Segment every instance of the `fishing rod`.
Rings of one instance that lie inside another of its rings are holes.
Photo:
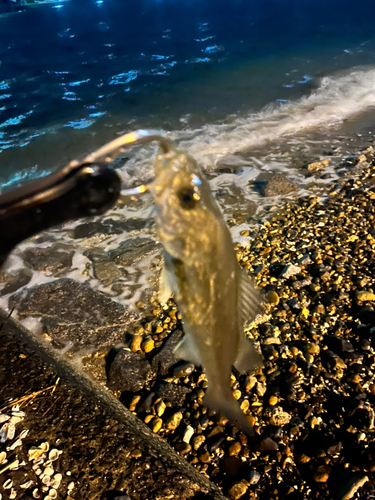
[[[170,142],[156,131],[138,130],[122,136],[108,143],[94,152],[89,154],[80,161],[74,160],[60,170],[40,179],[0,195],[0,267],[4,263],[8,255],[17,244],[37,233],[68,221],[89,216],[100,215],[114,206],[121,195],[138,194],[147,190],[147,186],[140,186],[134,189],[122,190],[121,180],[118,173],[109,165],[129,147],[154,141],[158,141],[163,153],[167,153],[171,148]]]

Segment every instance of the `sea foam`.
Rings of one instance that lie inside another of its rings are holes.
[[[283,140],[316,129],[328,131],[337,128],[345,121],[370,109],[375,106],[375,67],[360,68],[347,72],[321,78],[316,87],[310,94],[295,101],[271,104],[259,112],[229,119],[224,123],[207,124],[202,127],[194,129],[187,127],[182,130],[166,132],[167,137],[177,143],[181,149],[187,151],[207,170],[215,169],[215,166],[226,161],[226,156],[232,163],[234,154]],[[136,152],[123,168],[123,179],[134,184],[134,178],[145,180],[152,175],[151,151],[144,148]],[[244,163],[240,157],[239,162]]]

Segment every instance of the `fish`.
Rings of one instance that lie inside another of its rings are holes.
[[[232,393],[230,382],[233,365],[239,372],[250,371],[262,365],[262,356],[251,341],[245,335],[243,325],[254,318],[260,310],[260,296],[249,276],[238,264],[230,232],[204,174],[195,160],[172,145],[168,150],[160,150],[155,159],[155,179],[147,186],[154,199],[158,238],[163,245],[164,263],[160,279],[159,300],[164,303],[173,295],[181,316],[185,335],[175,351],[176,356],[203,368],[207,378],[208,386],[203,402],[207,407],[220,412],[239,426],[250,436],[255,435],[253,430]]]

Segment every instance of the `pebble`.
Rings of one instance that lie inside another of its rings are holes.
[[[7,440],[11,440],[14,438],[15,432],[15,424],[10,421],[8,422],[7,422],[1,427],[0,432],[0,442],[4,444]]]
[[[259,451],[264,452],[266,452],[277,451],[279,448],[277,444],[274,440],[269,437],[265,437],[259,444]]]
[[[181,443],[176,443],[175,446],[176,450],[182,455],[186,455],[186,454],[190,453],[191,449],[191,445],[189,443],[179,442]]]
[[[209,453],[207,452],[205,452],[199,456],[199,461],[203,463],[209,463],[211,462],[211,458]]]
[[[53,468],[49,467],[46,467],[44,470],[43,474],[46,476],[52,476],[54,472]]]
[[[278,401],[278,400],[277,396],[272,395],[269,399],[269,404],[272,406],[276,405]]]
[[[228,451],[229,456],[237,456],[240,452],[242,447],[240,443],[239,442],[235,442],[229,446]]]
[[[154,340],[150,338],[146,338],[144,342],[142,344],[142,349],[145,353],[149,353],[150,352],[154,349],[155,345]]]
[[[251,391],[251,390],[255,385],[257,383],[257,379],[256,377],[251,375],[247,375],[245,381],[245,388],[247,392]],[[374,385],[375,387],[375,384]]]
[[[180,378],[188,376],[193,372],[195,368],[194,364],[186,362],[180,365],[173,370],[173,376],[177,378]]]
[[[52,449],[49,453],[48,455],[48,459],[51,461],[56,461],[62,453],[62,451],[56,449]]]
[[[285,266],[280,275],[281,278],[287,279],[301,272],[301,268],[298,266],[291,264],[289,264]]]
[[[264,345],[280,345],[281,343],[281,342],[280,338],[276,337],[268,337],[270,338],[266,338],[262,343]]]
[[[53,477],[51,482],[51,486],[55,489],[58,489],[62,480],[62,474],[60,473],[56,473]]]
[[[137,395],[133,397],[129,405],[129,410],[132,412],[136,411],[136,409],[137,405],[141,398],[141,396],[139,395]]]
[[[190,441],[191,439],[194,434],[194,429],[192,426],[188,425],[185,430],[183,436],[182,440],[186,443],[190,443]]]
[[[250,485],[254,485],[258,483],[261,477],[261,474],[256,470],[254,469],[250,471],[249,476],[249,481]]]
[[[162,400],[155,404],[155,409],[158,416],[160,417],[164,414],[166,407],[166,405],[163,400]]]
[[[159,417],[154,417],[154,420],[153,418],[151,428],[154,433],[160,432],[159,431],[162,427],[163,423],[162,419]]]
[[[234,399],[239,400],[241,397],[241,391],[239,389],[235,389],[237,390],[234,390],[232,394],[233,394]]]
[[[356,297],[358,302],[375,301],[375,294],[370,292],[364,291],[358,291]]]
[[[313,478],[315,482],[325,482],[328,480],[331,470],[330,466],[322,465],[318,467],[317,472],[314,474]]]
[[[306,167],[309,172],[316,171],[320,170],[326,167],[327,167],[331,160],[331,158],[328,158],[326,159],[308,164],[307,167]]]
[[[268,303],[272,305],[277,306],[279,303],[280,299],[278,294],[274,291],[270,291],[266,293],[265,297]]]
[[[136,449],[131,452],[131,457],[135,458],[139,458],[142,457],[142,453],[141,450],[137,449]]]
[[[138,352],[141,350],[141,346],[143,341],[143,336],[141,335],[134,335],[131,343],[130,348],[132,352]]]
[[[312,354],[316,355],[320,353],[320,349],[319,345],[312,343],[308,343],[307,348],[307,352],[310,354]]]
[[[320,482],[324,483],[327,482],[328,478],[329,478],[329,474],[325,473],[318,472],[314,474],[313,478],[315,482]]]
[[[236,500],[243,496],[247,491],[248,489],[248,485],[244,480],[237,482],[230,488],[228,492],[229,496],[232,500]]]
[[[194,450],[198,450],[203,443],[205,442],[206,438],[202,433],[201,435],[195,436],[192,440]]]
[[[169,418],[166,422],[165,427],[169,430],[175,430],[179,425],[183,417],[182,412],[178,411]]]
[[[265,412],[265,418],[269,419],[270,426],[271,425],[278,427],[282,427],[288,424],[292,418],[290,414],[284,411],[282,407],[278,406],[276,406],[272,408],[267,408]]]
[[[267,389],[266,385],[263,384],[258,382],[256,385],[256,392],[259,397],[263,397],[267,390]]]

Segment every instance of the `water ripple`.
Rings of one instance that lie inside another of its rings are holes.
[[[112,76],[109,82],[110,85],[122,85],[128,83],[133,80],[135,80],[138,76],[140,71],[136,70],[130,70],[130,71],[116,75]]]

